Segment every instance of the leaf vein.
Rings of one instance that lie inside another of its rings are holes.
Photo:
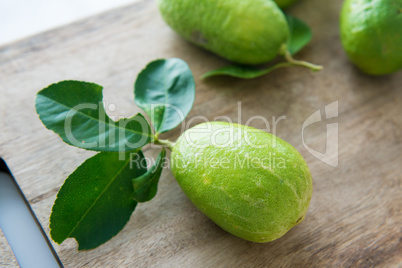
[[[66,110],[72,110],[84,116],[97,122],[102,123],[105,125],[108,125],[118,129],[122,129],[130,132],[133,133],[150,137],[153,137],[149,134],[147,134],[132,130],[132,129],[123,128],[115,124],[112,124],[102,121],[98,118],[96,118],[87,114],[80,112],[80,110],[72,109],[66,105],[57,101],[46,96],[41,94],[41,96],[49,100],[66,108]],[[107,115],[106,113],[105,113],[108,119],[110,119]],[[115,122],[114,120],[113,122]]]
[[[90,211],[95,205],[102,196],[106,191],[113,183],[118,176],[121,172],[127,165],[130,161],[129,157],[128,159],[124,165],[122,167],[116,174],[116,175],[112,177],[112,178],[108,184],[102,191],[96,199],[92,204],[86,211],[83,215],[78,222],[67,236],[67,238],[71,237],[71,236],[76,229],[84,219]]]

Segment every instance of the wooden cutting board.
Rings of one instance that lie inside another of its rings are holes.
[[[133,83],[136,76],[149,61],[159,58],[179,57],[187,61],[196,78],[196,101],[188,119],[199,115],[213,121],[218,116],[229,116],[233,121],[245,124],[250,117],[257,115],[267,118],[272,126],[272,117],[287,116],[277,124],[276,134],[296,147],[305,158],[312,172],[314,183],[314,193],[306,219],[283,237],[270,243],[260,244],[245,241],[229,234],[218,227],[192,205],[181,190],[168,169],[163,172],[158,194],[154,200],[138,206],[131,219],[121,233],[97,249],[79,252],[75,240],[69,239],[61,245],[54,245],[65,267],[225,267],[362,266],[402,266],[402,189],[402,72],[380,77],[370,77],[362,74],[351,65],[341,47],[338,30],[338,18],[342,1],[303,0],[291,9],[291,13],[305,20],[311,27],[314,33],[313,41],[296,57],[326,66],[323,71],[315,73],[303,68],[282,69],[264,77],[252,80],[218,78],[202,81],[198,77],[206,71],[228,64],[221,59],[182,40],[163,22],[153,1],[142,0],[130,6],[115,10],[5,46],[0,47],[0,156],[6,160],[45,229],[49,233],[48,220],[56,193],[66,177],[85,159],[95,153],[68,146],[41,124],[34,110],[34,98],[37,91],[51,83],[67,79],[90,81],[103,85],[106,104],[115,104],[117,108],[112,114],[129,116],[140,111],[133,103]],[[304,139],[307,145],[325,153],[327,123],[339,123],[339,162],[337,167],[329,166],[310,154],[302,143],[302,126],[306,119],[315,112],[336,101],[339,106],[339,116],[329,120],[324,120],[306,128]],[[0,267],[13,267],[17,265],[4,237],[0,234]],[[262,120],[253,120],[249,125],[267,130]],[[174,140],[179,136],[181,130],[177,129],[164,137]],[[146,154],[155,155],[156,149],[148,149]],[[193,125],[200,121],[195,120],[188,125]]]

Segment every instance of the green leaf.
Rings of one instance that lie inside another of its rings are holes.
[[[201,80],[209,77],[225,75],[228,76],[245,79],[251,79],[265,75],[275,70],[280,68],[293,66],[293,64],[291,63],[286,62],[284,63],[279,63],[271,67],[264,69],[258,69],[254,67],[248,66],[241,66],[235,65],[223,67],[215,70],[210,71],[206,73],[201,76]]]
[[[132,176],[140,176],[146,172],[146,166],[137,163],[144,162],[144,157],[141,151],[134,153],[101,152],[88,159],[69,176],[57,194],[57,198],[53,207],[50,219],[50,233],[53,240],[57,243],[61,243],[68,238],[75,238],[79,245],[79,250],[92,249],[106,242],[118,233],[125,225],[128,221],[137,204],[133,197]],[[121,161],[118,157],[123,156]]]
[[[263,69],[259,69],[251,66],[242,66],[238,65],[226,66],[225,67],[210,71],[202,75],[200,79],[204,79],[210,77],[223,75],[235,77],[245,79],[251,79],[265,75],[275,70],[280,68],[293,66],[298,65],[294,61],[292,62],[279,63],[271,67]],[[290,37],[286,47],[290,54],[293,55],[298,52],[311,41],[312,37],[312,32],[308,25],[299,19],[287,14],[286,16],[290,30]]]
[[[165,160],[166,152],[164,147],[158,156],[158,157],[154,165],[144,174],[140,176],[133,179],[132,181],[134,192],[134,199],[138,202],[145,202],[149,201],[154,198],[157,192],[157,188],[158,184],[163,168]]]
[[[36,98],[36,110],[40,118],[45,126],[60,136],[64,142],[77,147],[97,151],[130,151],[141,147],[150,142],[152,135],[150,127],[145,118],[140,113],[130,118],[120,120],[116,122],[109,118],[104,109],[102,101],[102,87],[96,84],[86,82],[74,81],[63,81],[51,85],[38,92]]]
[[[312,33],[310,28],[306,23],[301,20],[294,17],[288,14],[286,14],[286,16],[288,23],[290,31],[290,37],[287,46],[288,49],[292,56],[298,52],[310,42],[312,38]]]
[[[134,88],[135,100],[136,104],[146,112],[150,118],[155,129],[156,133],[163,133],[174,128],[182,122],[191,109],[194,102],[195,94],[195,85],[193,76],[188,66],[183,60],[174,58],[172,59],[159,59],[148,64],[144,70],[138,75]]]

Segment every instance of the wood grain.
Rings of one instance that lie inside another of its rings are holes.
[[[124,230],[110,241],[95,250],[79,252],[73,239],[55,247],[65,267],[300,267],[304,266],[321,267],[386,267],[402,265],[402,174],[402,72],[380,77],[370,77],[362,74],[349,63],[341,47],[338,30],[338,16],[342,1],[304,0],[289,11],[310,24],[315,35],[312,43],[296,56],[301,59],[324,65],[326,69],[316,74],[302,68],[281,69],[265,77],[247,81],[229,78],[218,78],[202,81],[197,78],[206,71],[225,65],[225,61],[182,40],[161,20],[154,2],[144,0],[130,6],[112,11],[45,33],[0,48],[0,156],[5,159],[48,234],[48,220],[56,193],[65,178],[85,159],[94,153],[70,147],[42,125],[33,109],[35,92],[51,83],[67,79],[90,81],[103,85],[106,104],[114,103],[118,108],[112,114],[129,116],[140,110],[134,105],[132,89],[135,77],[148,62],[157,58],[179,57],[187,61],[196,78],[197,89],[195,105],[187,120],[200,115],[212,120],[218,116],[228,116],[235,122],[246,123],[251,116],[258,115],[268,118],[286,116],[277,126],[276,134],[294,145],[304,156],[313,174],[314,193],[306,219],[282,238],[267,244],[256,244],[239,239],[223,231],[196,209],[183,194],[169,170],[163,171],[158,194],[151,202],[139,205]],[[306,129],[306,141],[311,147],[325,151],[326,122],[339,122],[339,165],[334,169],[310,155],[303,146],[301,132],[303,123],[312,113],[335,101],[339,101],[339,117],[318,123]],[[17,267],[3,234],[0,234],[0,267]],[[174,140],[181,133],[179,128],[164,137]],[[249,125],[264,129],[264,122],[256,120]],[[149,149],[146,154],[155,155],[156,149]]]

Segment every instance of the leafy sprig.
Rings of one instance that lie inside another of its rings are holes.
[[[298,66],[306,67],[314,71],[322,70],[322,66],[315,65],[304,61],[295,60],[292,56],[296,54],[310,42],[312,38],[312,33],[310,27],[303,21],[288,14],[285,13],[290,31],[290,37],[287,43],[282,46],[281,50],[281,54],[286,60],[286,62],[281,62],[267,68],[256,68],[255,66],[241,65],[230,65],[210,71],[202,75],[201,79],[222,75],[235,77],[243,79],[250,79],[260,77],[278,69],[287,67]]]
[[[106,242],[118,233],[127,223],[139,202],[147,202],[154,198],[157,192],[157,187],[164,165],[166,154],[165,147],[171,148],[172,142],[158,139],[159,134],[169,131],[181,123],[190,111],[194,102],[195,90],[194,78],[187,64],[182,60],[174,58],[152,61],[138,76],[134,86],[135,102],[150,117],[154,133],[142,113],[115,122],[108,117],[102,102],[102,87],[93,83],[77,81],[63,81],[51,85],[38,92],[36,98],[36,110],[43,124],[58,135],[66,144],[89,150],[98,151],[99,153],[83,162],[65,181],[57,195],[50,218],[51,237],[57,243],[61,243],[68,238],[75,238],[79,245],[78,250],[92,249]],[[142,149],[148,143],[158,144],[163,147],[154,165],[148,171]]]

